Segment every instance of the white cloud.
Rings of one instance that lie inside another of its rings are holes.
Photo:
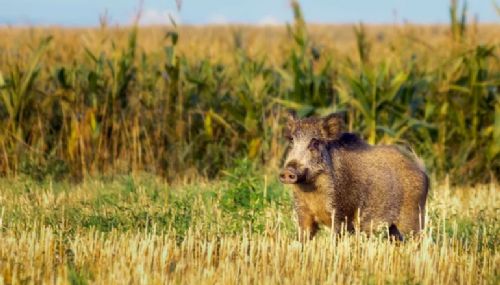
[[[217,14],[213,15],[212,15],[208,18],[208,22],[209,24],[224,25],[229,23],[228,19],[223,15]]]
[[[170,19],[174,20],[176,24],[180,24],[180,18],[177,12],[170,10],[160,10],[150,9],[146,9],[142,12],[139,24],[144,26],[151,25],[168,25],[172,24]]]
[[[257,24],[261,26],[275,26],[284,25],[284,22],[281,21],[274,17],[270,15],[267,15],[258,21]]]

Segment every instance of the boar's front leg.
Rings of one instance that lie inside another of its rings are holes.
[[[299,241],[304,242],[313,238],[317,232],[319,228],[318,224],[315,220],[313,215],[306,209],[302,208],[298,208],[297,210],[299,226]]]

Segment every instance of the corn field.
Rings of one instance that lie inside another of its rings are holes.
[[[0,27],[0,174],[10,176],[25,174],[38,178],[71,178],[80,180],[88,175],[138,172],[143,171],[155,173],[172,181],[196,176],[215,177],[234,166],[236,160],[246,157],[268,170],[278,167],[284,152],[284,141],[281,135],[284,113],[292,108],[301,116],[322,115],[335,111],[346,111],[349,130],[361,134],[369,143],[396,143],[411,146],[423,157],[429,170],[440,180],[448,176],[456,183],[488,182],[496,178],[500,170],[500,70],[499,53],[500,35],[498,25],[480,25],[466,18],[466,10],[452,0],[450,26],[416,26],[411,24],[388,26],[307,26],[298,5],[293,1],[294,22],[286,27],[179,27],[175,26],[143,28],[138,27],[124,28],[110,26],[104,18],[98,29],[30,28]]]

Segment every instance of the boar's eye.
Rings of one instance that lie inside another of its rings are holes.
[[[320,140],[315,138],[314,138],[312,139],[311,140],[309,146],[310,150],[311,149],[317,150],[319,148]]]

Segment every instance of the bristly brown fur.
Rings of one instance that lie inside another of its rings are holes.
[[[421,232],[424,225],[425,206],[429,184],[427,175],[415,160],[400,151],[394,146],[371,146],[355,135],[350,133],[341,133],[342,127],[341,123],[327,122],[320,118],[308,118],[300,120],[296,120],[288,124],[290,135],[309,138],[320,138],[324,143],[320,161],[315,159],[312,163],[324,164],[318,169],[323,169],[308,183],[293,184],[293,192],[295,208],[297,213],[301,230],[301,238],[308,234],[312,239],[318,229],[319,225],[332,226],[334,231],[339,231],[344,225],[350,232],[359,226],[360,230],[368,233],[383,225],[391,228],[392,233],[396,232],[405,235]],[[312,167],[306,165],[302,167]]]

